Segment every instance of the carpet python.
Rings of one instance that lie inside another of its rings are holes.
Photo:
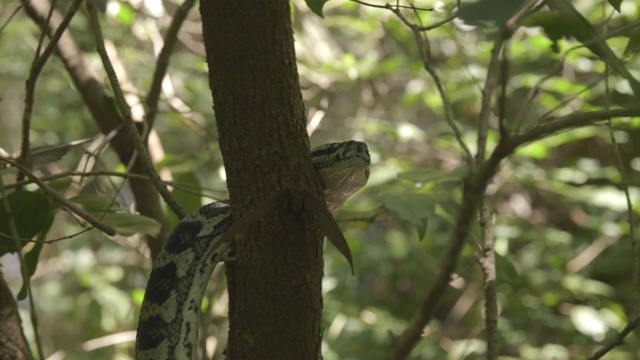
[[[136,360],[176,360],[195,359],[197,355],[198,316],[206,286],[215,266],[228,255],[231,247],[228,241],[218,244],[219,240],[233,222],[229,201],[218,201],[201,207],[184,218],[171,233],[154,263],[143,301],[137,330]],[[334,216],[346,199],[364,186],[369,178],[370,155],[366,144],[357,140],[322,145],[313,149],[311,153],[312,164],[324,187],[326,207]]]

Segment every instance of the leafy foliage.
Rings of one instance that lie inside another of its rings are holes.
[[[16,252],[27,244],[26,239],[30,239],[37,234],[45,230],[49,224],[49,204],[46,198],[41,194],[35,192],[23,191],[18,191],[10,194],[0,200],[4,207],[0,211],[0,255]]]

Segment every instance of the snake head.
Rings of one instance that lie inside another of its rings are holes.
[[[328,210],[335,215],[346,199],[366,185],[368,179],[370,174],[370,156],[367,145],[363,142],[355,141],[345,141],[347,142],[333,143],[322,145],[313,149],[311,153],[312,162],[317,174],[323,183],[325,194],[325,200]]]

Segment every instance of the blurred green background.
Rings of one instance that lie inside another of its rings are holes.
[[[327,2],[323,19],[310,12],[302,0],[292,1],[299,74],[306,106],[312,145],[351,139],[367,141],[373,159],[369,185],[351,198],[337,217],[353,252],[357,275],[351,277],[348,265],[332,246],[325,246],[323,358],[328,359],[384,359],[391,343],[415,315],[439,268],[461,197],[461,180],[466,172],[462,152],[444,116],[442,99],[424,66],[412,31],[391,11],[339,0]],[[500,355],[505,359],[582,359],[610,340],[626,325],[630,311],[640,303],[632,290],[633,257],[626,202],[619,163],[624,167],[635,214],[638,210],[640,118],[616,119],[611,127],[595,126],[568,130],[527,145],[503,163],[488,189],[488,203],[492,211],[497,262]],[[131,359],[135,327],[150,264],[141,235],[107,237],[98,231],[81,232],[83,226],[65,212],[58,211],[45,240],[75,235],[44,246],[31,283],[45,355],[50,359]],[[188,210],[225,196],[225,185],[220,175],[222,165],[196,6],[180,32],[154,127],[163,155],[156,167],[176,183],[174,194]],[[545,122],[542,118],[638,103],[625,79],[613,75],[604,83],[605,64],[574,39],[562,38],[555,45],[538,26],[520,27],[510,42],[505,118],[508,129],[522,131]],[[454,20],[427,32],[433,65],[449,98],[454,119],[470,149],[475,153],[481,95],[496,31],[483,16],[496,15],[488,6],[488,15],[475,8],[479,22]],[[482,272],[475,259],[480,247],[479,228],[475,224],[449,289],[410,359],[480,359],[485,353]],[[124,1],[105,0],[103,25],[106,38],[114,44],[130,83],[125,92],[144,98],[153,74],[154,50],[168,26],[179,1]],[[22,11],[9,18],[20,2],[0,0],[0,147],[10,154],[19,150],[25,83],[40,31]],[[59,60],[52,56],[39,77],[30,135],[33,148],[98,136],[99,131]],[[638,38],[640,4],[622,0],[620,13],[604,1],[574,0],[578,11],[601,30],[603,18],[613,34],[606,43],[622,58],[631,38]],[[50,184],[87,207],[114,198],[120,213],[136,209],[124,178],[113,176],[92,176],[77,187],[68,175]],[[222,267],[212,277],[204,305],[202,347],[219,360],[225,347],[227,300]],[[46,163],[36,172],[42,176],[81,169],[83,156],[93,150],[93,170],[125,171],[109,147],[96,150],[75,146],[61,159]],[[415,1],[417,7],[435,11],[401,11],[411,22],[430,25],[448,18],[455,11],[456,1]],[[104,75],[84,13],[79,13],[70,24],[75,36],[99,73]],[[16,294],[23,285],[16,255],[6,255],[0,259],[4,276]],[[640,359],[637,330],[606,359]],[[20,301],[19,308],[29,339],[33,341],[27,301]],[[625,57],[626,67],[639,78],[640,59],[631,52]],[[16,170],[0,169],[5,186],[15,180]],[[497,131],[491,130],[488,139],[489,150],[497,143]],[[496,106],[489,126],[497,128]],[[618,156],[610,133],[621,148]]]

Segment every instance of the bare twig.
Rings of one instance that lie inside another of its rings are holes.
[[[130,108],[126,102],[125,98],[112,65],[110,61],[105,47],[98,15],[95,5],[91,0],[87,4],[96,39],[97,49],[114,92],[116,102],[124,118],[124,127],[131,141],[135,146],[138,155],[146,172],[149,176],[151,182],[168,205],[180,219],[187,214],[171,195],[166,187],[162,182],[153,165],[146,148],[138,131],[132,119]]]
[[[486,154],[486,142],[489,126],[489,120],[491,113],[491,104],[492,96],[498,83],[498,79],[499,69],[498,65],[500,56],[500,52],[504,44],[505,40],[504,31],[498,31],[495,38],[489,63],[487,66],[487,73],[486,78],[482,92],[481,108],[479,116],[478,131],[476,161],[479,164],[484,162]]]
[[[506,123],[507,90],[508,85],[509,73],[509,68],[508,45],[502,48],[502,58],[500,62],[500,78],[501,88],[500,95],[498,103],[498,113],[499,129],[499,133],[501,137],[506,137],[510,135],[507,128]]]
[[[498,317],[497,294],[496,284],[497,278],[494,243],[491,211],[486,202],[486,196],[483,196],[482,205],[480,211],[479,221],[482,234],[482,253],[479,257],[478,260],[484,276],[484,288],[485,300],[484,304],[485,310],[485,327],[487,346],[486,355],[486,359],[490,360],[494,360],[498,358]]]
[[[550,119],[545,123],[530,129],[526,132],[518,135],[512,135],[510,139],[515,146],[519,146],[523,144],[541,139],[556,132],[570,128],[593,125],[594,122],[606,120],[610,118],[625,117],[636,117],[640,116],[640,107],[631,107],[629,108],[615,109],[607,111],[598,111],[582,113],[576,113],[561,117]]]
[[[492,156],[477,173],[473,173],[464,180],[463,197],[453,229],[443,259],[440,264],[439,271],[422,303],[418,314],[410,323],[400,336],[396,338],[389,359],[394,360],[401,360],[407,358],[420,339],[424,328],[431,320],[439,303],[446,291],[452,274],[455,268],[471,226],[471,222],[474,218],[489,179],[493,177],[501,160],[513,151],[500,141]]]
[[[73,238],[94,229],[96,227],[90,226],[75,233],[68,235],[63,236],[56,238],[45,240],[45,241],[15,237],[10,234],[0,233],[2,235],[10,237],[20,242],[37,244],[39,243],[50,244],[64,240]]]
[[[432,30],[452,21],[458,17],[458,13],[454,13],[454,14],[447,18],[427,26],[420,26],[416,28],[417,30],[422,31],[427,31]]]
[[[620,333],[608,344],[604,346],[594,353],[588,360],[593,360],[600,359],[614,348],[623,344],[624,344],[624,339],[640,325],[640,317],[636,317],[628,323]]]
[[[28,166],[30,151],[30,138],[31,120],[35,98],[35,90],[37,79],[50,56],[56,48],[58,41],[74,16],[83,0],[75,0],[70,7],[67,13],[52,37],[50,41],[42,53],[40,55],[40,49],[46,35],[45,31],[42,32],[39,40],[38,47],[33,60],[29,74],[25,84],[25,107],[22,120],[22,132],[21,149],[19,162]],[[50,20],[54,10],[54,5],[52,4],[46,20],[47,24]],[[22,173],[19,173],[18,180],[22,179]]]
[[[445,120],[454,133],[454,136],[465,155],[465,159],[469,168],[474,168],[473,157],[468,147],[464,141],[461,133],[455,122],[450,101],[438,74],[432,64],[430,46],[425,32],[421,31],[422,27],[412,23],[401,13],[398,7],[387,4],[384,8],[393,12],[406,26],[410,28],[413,33],[417,43],[424,68],[433,79],[442,101],[445,114]],[[414,8],[414,11],[419,9]]]
[[[6,27],[13,19],[17,13],[21,10],[22,6],[20,5],[18,6],[16,6],[16,7],[9,17],[7,19],[0,27],[0,33],[2,33]]]
[[[482,234],[482,254],[477,257],[484,277],[485,314],[485,328],[487,347],[486,360],[494,360],[498,358],[499,345],[498,340],[498,312],[496,283],[497,277],[491,210],[487,202],[487,197],[486,193],[482,195],[479,213],[479,223]],[[481,131],[478,136],[479,147],[476,159],[479,166],[484,163],[484,157],[488,127],[488,119],[492,89],[489,85],[493,79],[496,69],[500,81],[501,89],[498,101],[498,110],[499,132],[501,141],[508,140],[510,135],[505,123],[505,110],[507,101],[506,92],[509,77],[508,70],[508,59],[507,52],[508,46],[503,46],[510,33],[503,29],[498,33],[488,72],[483,93],[483,116],[480,122]],[[498,68],[496,61],[499,56],[495,49],[502,49],[502,59],[498,62],[502,65]],[[495,69],[491,70],[492,64]]]
[[[150,89],[146,100],[147,110],[146,121],[148,129],[153,128],[155,117],[157,113],[157,109],[163,80],[166,74],[169,64],[169,59],[175,47],[178,32],[181,26],[195,2],[195,0],[185,0],[178,8],[173,16],[172,21],[168,29],[164,38],[164,46],[158,55]]]
[[[510,32],[514,32],[517,28],[518,26],[517,22],[532,8],[538,3],[538,0],[529,0],[523,7],[506,22],[506,26],[507,28]]]
[[[433,11],[433,8],[417,8],[413,6],[400,5],[398,4],[392,5],[388,3],[381,5],[369,3],[359,0],[351,0],[351,1],[368,7],[386,9],[408,9],[422,11]]]
[[[125,131],[121,131],[124,122],[120,113],[113,106],[104,88],[102,77],[97,74],[84,52],[75,39],[69,28],[61,37],[56,50],[56,54],[60,59],[74,85],[77,89],[96,124],[101,131],[108,139],[110,146],[118,155],[121,162],[128,167],[136,153],[134,144],[127,137]],[[149,180],[132,177],[130,181],[131,188],[134,195],[137,209],[141,214],[155,219],[162,224],[161,233],[156,237],[148,235],[145,240],[149,247],[153,258],[158,254],[166,237],[169,233],[168,223],[157,191],[154,186],[149,184]],[[50,7],[50,2],[46,0],[32,1],[23,0],[22,3],[26,12],[40,28],[50,36],[54,34],[62,21],[63,16],[55,9],[49,25],[46,20]],[[131,167],[131,173],[146,174],[142,161],[136,160]]]
[[[74,176],[86,177],[99,176],[111,176],[129,179],[141,179],[148,180],[148,175],[121,172],[98,170],[92,171],[67,171],[55,174],[38,177],[42,181],[49,181]],[[172,181],[161,180],[165,185],[170,186],[185,192],[196,195],[216,200],[223,198],[227,195],[225,192],[217,190],[211,188],[195,187]],[[29,178],[20,182],[11,183],[3,186],[4,189],[9,189],[28,184],[33,183]],[[203,192],[200,190],[208,191],[209,194]],[[219,195],[211,195],[215,193]]]
[[[637,305],[638,299],[638,272],[637,241],[635,233],[635,214],[629,190],[628,178],[622,156],[622,152],[619,144],[616,139],[611,119],[607,119],[607,125],[613,146],[615,157],[617,161],[617,167],[621,177],[620,183],[624,192],[627,204],[627,212],[629,228],[630,244],[630,253],[632,265],[631,278],[631,291],[630,318],[636,318],[638,315]],[[608,96],[605,96],[605,109],[608,110],[610,106],[609,101],[609,93],[610,89],[608,76],[605,79],[605,92]],[[606,19],[603,19],[603,35],[607,34],[607,27],[608,23]],[[605,62],[606,72],[608,74],[609,64]],[[607,12],[603,11],[603,17]]]
[[[430,61],[430,50],[427,41],[426,35],[418,31],[413,31],[420,50],[424,68],[431,76],[438,90],[443,103],[443,107],[445,114],[445,119],[452,130],[458,143],[465,155],[465,159],[470,168],[474,167],[472,154],[463,139],[462,134],[455,122],[450,101],[438,74]]]

